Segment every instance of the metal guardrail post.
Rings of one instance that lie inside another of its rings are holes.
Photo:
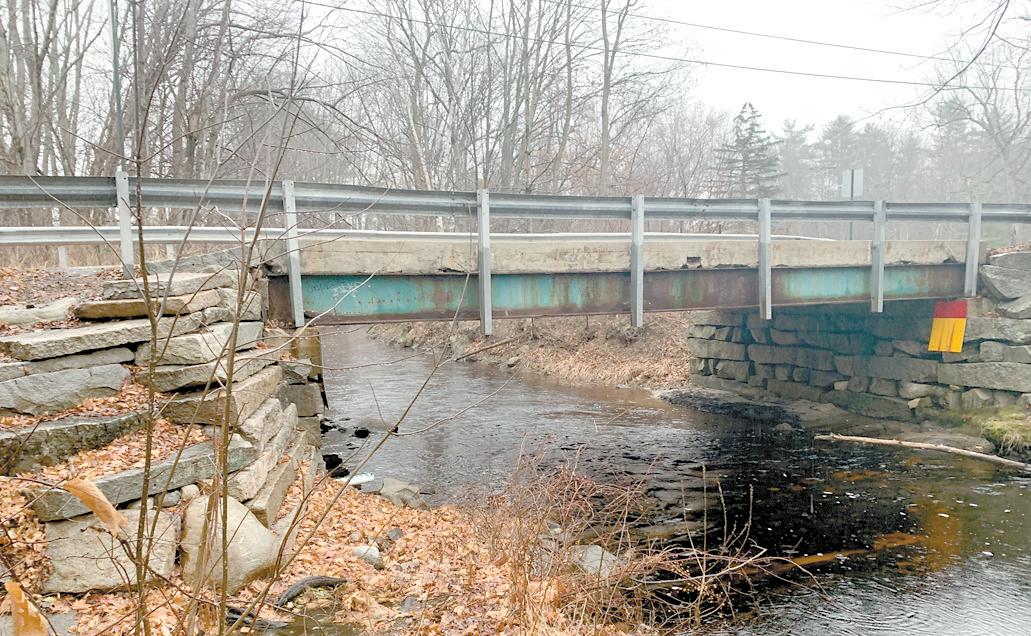
[[[772,320],[772,249],[771,236],[772,232],[771,209],[771,201],[767,198],[758,199],[758,249],[759,301],[760,317],[764,320]]]
[[[57,249],[58,251],[58,262],[59,268],[64,269],[69,267],[67,247],[63,245],[59,245]],[[53,208],[51,211],[51,226],[57,228],[61,227],[61,217],[59,208]]]
[[[488,190],[482,189],[477,192],[478,259],[477,270],[481,327],[484,336],[491,336],[493,332],[492,317],[491,255],[490,238],[490,203]]]
[[[885,263],[886,215],[883,201],[879,200],[874,203],[873,224],[873,235],[871,241],[871,277],[870,281],[871,293],[871,311],[875,313],[882,313],[884,309],[884,271]]]
[[[120,256],[122,263],[124,278],[132,278],[135,262],[132,235],[132,217],[130,207],[128,175],[123,169],[119,168],[115,171],[116,201],[119,231]]]
[[[968,232],[965,262],[965,273],[964,296],[969,297],[977,296],[977,286],[979,269],[982,211],[982,205],[978,202],[970,203],[968,218]]]
[[[643,327],[644,311],[644,277],[645,259],[643,241],[644,243],[644,196],[636,195],[632,197],[631,226],[630,262],[631,278],[631,323],[633,327]]]
[[[300,246],[298,236],[298,226],[294,193],[294,182],[290,180],[283,180],[282,184],[284,217],[288,262],[288,278],[294,326],[298,328],[303,327],[305,323],[303,303],[303,295],[301,279],[301,263]]]

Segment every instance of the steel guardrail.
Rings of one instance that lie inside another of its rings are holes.
[[[262,209],[285,218],[285,228],[263,228],[261,238],[284,238],[292,256],[300,250],[299,240],[314,233],[329,240],[359,237],[346,231],[301,229],[296,215],[314,212],[333,212],[467,217],[478,220],[476,236],[481,257],[481,308],[484,332],[491,333],[489,257],[490,239],[506,240],[490,231],[489,218],[601,219],[631,221],[631,274],[633,282],[632,315],[634,325],[642,323],[643,245],[644,238],[661,239],[643,232],[644,220],[690,220],[699,219],[756,221],[758,229],[760,295],[759,302],[762,318],[772,317],[770,303],[771,241],[783,238],[772,235],[771,222],[777,220],[844,221],[871,222],[875,228],[871,247],[871,310],[877,312],[883,310],[884,224],[889,221],[927,221],[967,225],[965,295],[975,296],[982,221],[1031,222],[1031,204],[1001,203],[894,203],[878,201],[805,201],[770,199],[704,199],[657,197],[606,197],[451,191],[427,191],[332,184],[230,180],[169,179],[145,177],[138,180],[120,171],[113,177],[52,177],[0,176],[0,209],[117,208],[119,226],[98,228],[26,228],[0,227],[0,245],[118,243],[125,272],[130,274],[134,257],[131,209],[136,206],[164,208],[213,209],[229,217]],[[240,230],[231,228],[190,227],[188,237],[199,242],[235,242],[241,240]],[[153,226],[144,229],[144,241],[178,243],[188,236],[185,227]],[[291,257],[291,290],[296,324],[304,324],[300,295],[300,258]]]

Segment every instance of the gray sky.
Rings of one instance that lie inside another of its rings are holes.
[[[899,3],[870,0],[651,0],[642,14],[735,29],[927,55],[946,55],[950,45],[985,12],[986,5],[973,0],[954,11],[905,11],[898,9]],[[696,83],[695,98],[735,113],[744,101],[752,101],[764,116],[768,128],[778,130],[785,117],[820,125],[840,113],[860,117],[888,106],[908,103],[921,95],[921,87],[804,77],[711,67],[691,67]],[[839,49],[713,31],[675,24],[663,24],[669,44],[661,49],[661,54],[705,59],[709,61],[843,75],[924,81],[934,78],[934,63],[913,58]],[[966,36],[971,44],[979,44],[985,30],[979,30]],[[893,111],[892,118],[901,116],[900,111]]]

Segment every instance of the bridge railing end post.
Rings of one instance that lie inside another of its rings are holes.
[[[634,195],[631,201],[631,232],[630,255],[631,290],[631,323],[633,327],[642,327],[644,320],[644,270],[645,266],[644,241],[644,197],[640,195]]]
[[[883,201],[879,200],[874,202],[873,221],[873,235],[871,241],[871,312],[876,313],[882,313],[884,309],[884,269],[885,265],[886,215]]]
[[[759,198],[758,203],[758,254],[759,304],[760,316],[762,320],[772,320],[772,207],[770,198]]]
[[[478,239],[477,262],[477,275],[479,295],[479,308],[481,327],[484,337],[493,335],[492,313],[491,256],[490,233],[490,208],[489,193],[487,189],[479,189],[477,193],[477,230]]]

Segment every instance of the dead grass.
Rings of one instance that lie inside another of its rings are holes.
[[[984,436],[995,444],[999,454],[1011,454],[1020,457],[1031,456],[1031,417],[1024,411],[995,416],[981,423],[981,431]]]
[[[371,330],[372,335],[393,343],[440,351],[448,347],[455,357],[470,353],[474,359],[496,363],[515,362],[517,367],[572,382],[664,388],[681,385],[690,378],[686,331],[690,323],[685,313],[648,314],[644,328],[634,329],[626,316],[560,317],[495,321],[495,334],[488,340],[481,338],[478,322],[460,322],[452,336],[448,322],[424,322],[374,326]],[[493,345],[491,349],[472,353]]]

